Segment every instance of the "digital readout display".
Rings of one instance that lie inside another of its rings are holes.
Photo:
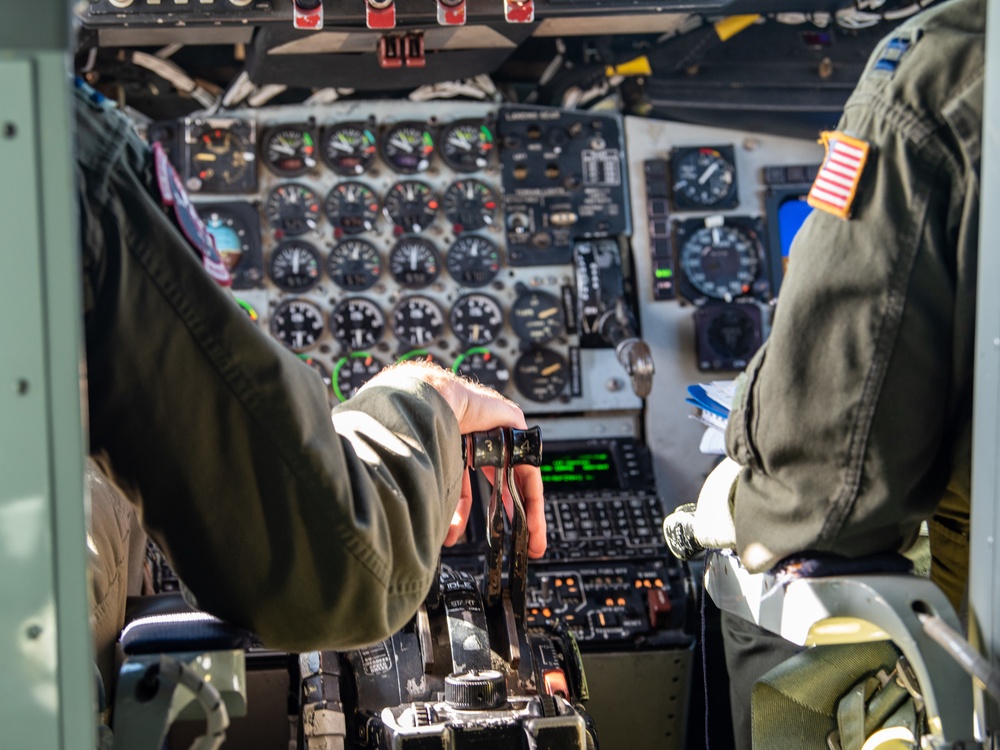
[[[613,455],[606,451],[579,453],[552,451],[546,450],[543,454],[543,462],[540,468],[543,482],[551,488],[576,489],[580,488],[593,489],[620,489],[620,483]]]

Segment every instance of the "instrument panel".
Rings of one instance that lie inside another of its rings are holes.
[[[166,144],[233,277],[235,294],[266,332],[311,363],[326,378],[335,400],[345,400],[382,367],[400,359],[426,358],[486,384],[521,402],[525,411],[636,410],[642,401],[601,373],[621,369],[611,349],[582,345],[576,325],[574,273],[569,254],[573,236],[618,236],[628,228],[621,118],[615,115],[580,115],[536,108],[510,108],[476,103],[448,102],[446,118],[438,105],[402,102],[360,103],[260,108],[180,121],[175,129],[177,143]],[[559,237],[558,243],[531,241],[521,248],[516,222],[529,213],[533,237]],[[536,121],[545,123],[544,152],[532,154]],[[512,189],[505,158],[518,160],[518,185]],[[608,216],[611,204],[619,214],[609,223],[589,216]],[[528,127],[524,149],[512,133]],[[531,183],[536,174],[549,182],[541,191]],[[507,132],[508,149],[498,141]]]

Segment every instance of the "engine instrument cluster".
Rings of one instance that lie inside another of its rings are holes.
[[[166,144],[234,277],[236,294],[269,334],[324,373],[335,398],[345,400],[382,367],[398,359],[426,358],[476,379],[520,401],[527,412],[637,409],[640,401],[625,389],[589,383],[587,374],[616,367],[613,350],[582,347],[576,326],[574,272],[570,259],[574,237],[622,235],[629,228],[621,118],[613,115],[580,115],[553,110],[449,102],[443,118],[440,104],[368,102],[361,103],[263,108],[181,121],[176,144]]]

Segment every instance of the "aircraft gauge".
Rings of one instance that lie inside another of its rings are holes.
[[[264,204],[265,215],[270,225],[285,236],[296,236],[304,234],[316,228],[320,215],[320,205],[316,194],[308,187],[299,183],[285,183],[272,190]]]
[[[359,388],[383,369],[384,365],[380,360],[367,352],[354,352],[338,360],[334,367],[332,382],[334,393],[339,401],[343,402],[354,396]]]
[[[420,296],[410,296],[402,298],[392,312],[392,323],[393,331],[397,338],[415,347],[422,347],[431,343],[443,334],[444,326],[444,316],[437,304],[429,298]]]
[[[690,285],[696,293],[709,298],[727,301],[752,295],[759,271],[761,250],[756,234],[748,228],[737,224],[725,223],[706,227],[703,221],[683,223],[678,229],[676,235],[679,246],[679,263],[683,281]],[[694,296],[687,290],[682,289],[686,296]]]
[[[492,242],[476,235],[464,235],[453,244],[448,253],[446,260],[446,266],[450,275],[460,284],[469,287],[483,287],[495,279],[501,267],[500,252]]]
[[[506,389],[511,377],[509,369],[503,359],[482,347],[476,347],[466,351],[458,357],[452,368],[454,372],[474,380],[503,394]]]
[[[188,156],[188,172],[185,186],[193,192],[212,193],[240,193],[256,191],[256,155],[254,149],[254,124],[240,121],[224,120],[194,121],[189,125],[185,138]]]
[[[372,190],[360,182],[349,181],[337,184],[328,194],[324,204],[324,212],[334,229],[336,235],[347,234],[355,234],[371,231],[377,219],[380,207],[378,198]]]
[[[389,259],[389,269],[394,279],[402,286],[409,289],[420,289],[428,286],[436,280],[440,271],[440,259],[432,242],[419,237],[405,237],[398,242],[391,251]]]
[[[432,135],[424,124],[415,122],[396,124],[384,133],[381,144],[383,158],[395,172],[405,174],[413,174],[424,171],[428,168],[435,149]]]
[[[671,154],[672,189],[675,208],[682,210],[727,209],[736,207],[738,203],[735,160],[733,148],[729,146],[714,147],[682,148],[674,149]]]
[[[382,260],[376,248],[369,242],[355,238],[351,238],[339,243],[330,253],[327,264],[328,272],[332,280],[343,289],[354,292],[368,289],[376,283],[382,272]]]
[[[285,291],[300,292],[310,289],[317,283],[320,275],[320,257],[318,251],[309,243],[298,240],[289,240],[276,247],[272,254],[269,267],[270,275],[275,284]]]
[[[330,314],[330,328],[335,338],[348,349],[357,351],[371,347],[381,338],[385,325],[384,315],[375,303],[365,297],[353,297],[342,300]]]
[[[563,392],[569,379],[569,370],[566,360],[558,353],[548,348],[537,348],[529,351],[522,355],[515,364],[513,379],[518,389],[525,397],[538,402],[547,402],[558,398]]]
[[[494,138],[490,128],[484,123],[476,121],[461,121],[450,124],[443,130],[440,140],[440,150],[442,158],[449,167],[458,172],[472,172],[486,168],[494,151]]]
[[[270,325],[272,335],[292,351],[299,352],[309,349],[317,343],[322,335],[324,328],[323,313],[317,305],[304,299],[288,299],[281,303],[271,314]]]
[[[562,303],[558,298],[547,292],[522,288],[519,295],[511,307],[510,318],[512,328],[521,339],[535,345],[543,344],[552,340],[562,333],[565,322],[565,318]]]
[[[386,194],[383,206],[383,212],[388,220],[394,224],[398,233],[421,233],[433,222],[439,208],[438,200],[430,186],[420,181],[408,180],[399,182],[392,186]]]
[[[493,342],[500,333],[504,323],[504,315],[500,304],[490,296],[478,292],[460,297],[453,305],[450,314],[450,321],[453,332],[465,346],[481,346]]]
[[[442,200],[444,214],[455,229],[456,233],[480,229],[494,224],[498,203],[496,196],[488,185],[478,180],[465,179],[457,181],[448,187]]]
[[[265,136],[262,147],[262,152],[265,165],[279,176],[288,177],[300,176],[317,165],[315,138],[307,125],[284,125],[270,130]]]
[[[372,130],[364,123],[344,123],[326,129],[323,136],[321,151],[323,159],[330,168],[340,175],[350,177],[362,174],[371,166],[377,153],[376,140]]]

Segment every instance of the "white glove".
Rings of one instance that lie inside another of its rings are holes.
[[[697,504],[687,504],[680,506],[671,514],[664,519],[663,526],[664,537],[673,554],[681,559],[688,560],[703,549],[736,549],[735,530],[732,517],[731,496],[742,466],[726,457],[708,476],[699,494]]]

